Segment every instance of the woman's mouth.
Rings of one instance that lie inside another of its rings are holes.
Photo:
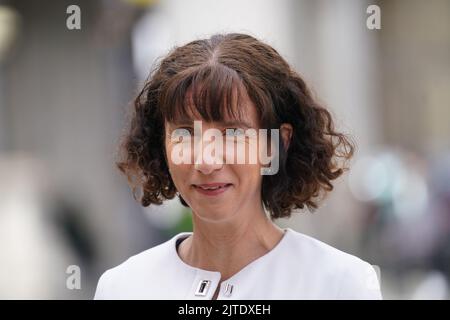
[[[210,196],[215,196],[221,194],[230,188],[233,185],[230,183],[211,183],[209,184],[195,184],[193,185],[195,190],[202,194]]]

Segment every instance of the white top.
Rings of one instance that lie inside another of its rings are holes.
[[[253,299],[257,300],[278,299],[382,299],[378,278],[374,269],[370,264],[352,255],[348,254],[311,237],[287,228],[283,237],[272,250],[247,265],[237,273],[220,284],[220,290],[217,299]],[[94,299],[212,299],[221,279],[220,272],[205,270],[188,265],[179,257],[176,246],[178,242],[186,238],[192,233],[184,232],[159,245],[133,256],[118,266],[108,270],[100,277]]]

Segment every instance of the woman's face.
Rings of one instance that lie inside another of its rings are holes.
[[[173,181],[178,191],[197,217],[204,220],[217,222],[229,220],[241,211],[252,212],[261,208],[261,187],[262,183],[261,164],[258,156],[256,161],[249,161],[249,152],[264,152],[267,144],[263,144],[258,141],[259,136],[248,137],[242,134],[244,130],[251,128],[258,130],[258,119],[256,107],[246,95],[241,102],[240,108],[243,108],[243,115],[241,120],[225,119],[221,122],[207,122],[197,118],[192,119],[178,123],[165,122],[165,145],[169,170]],[[216,148],[212,153],[212,138],[206,134],[211,133],[211,129],[217,129],[221,136],[223,148]],[[182,162],[174,160],[174,156],[181,154],[190,154],[186,159],[192,160]],[[245,163],[237,161],[237,157],[242,150],[245,150]],[[201,121],[201,129],[196,131],[194,136],[194,121]],[[225,129],[236,129],[233,135]],[[257,149],[250,149],[256,145]],[[237,134],[241,139],[236,139]]]

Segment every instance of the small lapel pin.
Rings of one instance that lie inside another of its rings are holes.
[[[209,289],[211,282],[210,280],[201,280],[199,284],[195,293],[196,296],[205,296],[207,293]]]
[[[233,285],[232,285],[228,283],[227,283],[224,295],[227,296],[231,296],[233,289]]]

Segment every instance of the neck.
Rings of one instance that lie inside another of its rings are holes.
[[[222,281],[227,279],[236,273],[248,264],[267,253],[275,247],[283,236],[283,230],[274,224],[265,214],[263,210],[260,210],[251,215],[236,215],[239,221],[216,222],[212,223],[203,221],[193,214],[193,220],[194,230],[193,234],[180,244],[179,253],[181,259],[190,265],[201,269],[220,272],[222,276]],[[242,218],[247,216],[247,220]]]

